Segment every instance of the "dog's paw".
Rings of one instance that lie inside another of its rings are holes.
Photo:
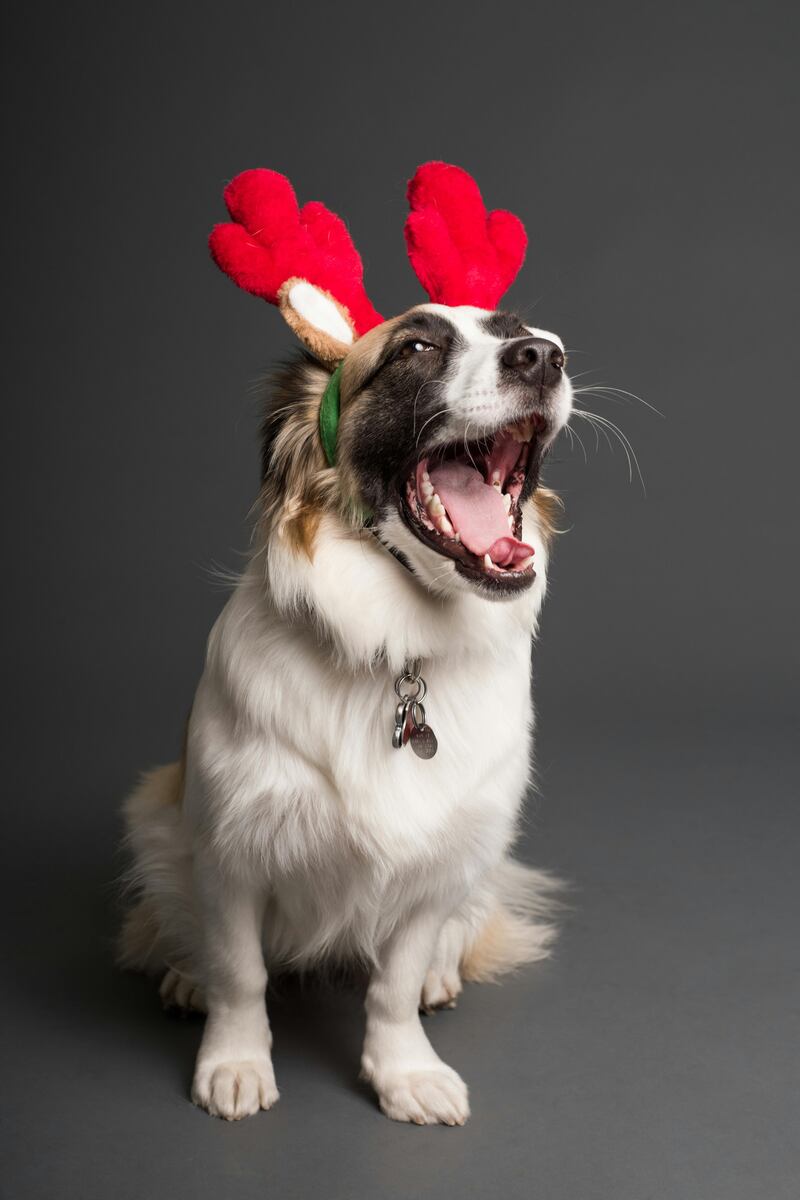
[[[381,1110],[391,1119],[423,1125],[436,1124],[463,1125],[469,1116],[468,1094],[466,1085],[456,1072],[443,1064],[433,1068],[393,1074],[374,1082],[378,1095]]]
[[[272,1066],[268,1061],[242,1061],[237,1062],[197,1064],[192,1090],[192,1101],[211,1114],[231,1121],[241,1119],[272,1107],[279,1097]]]
[[[165,1010],[176,1009],[186,1012],[194,1011],[199,1012],[206,1012],[205,1000],[201,989],[191,977],[169,967],[160,984],[159,992],[162,1004]]]
[[[454,1009],[458,998],[462,991],[462,985],[460,977],[457,972],[441,972],[434,970],[429,970],[426,976],[421,995],[420,1007],[424,1012],[429,1013],[442,1008]]]

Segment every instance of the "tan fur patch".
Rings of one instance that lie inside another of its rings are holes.
[[[489,982],[521,965],[547,957],[550,944],[556,932],[547,925],[537,923],[511,912],[502,905],[498,905],[489,915],[473,941],[467,947],[462,957],[460,968],[462,978],[466,981]]]
[[[368,332],[365,336],[358,340],[349,351],[342,365],[341,400],[344,409],[354,394],[358,391],[369,378],[377,366],[387,342],[392,336],[399,321],[408,314],[402,314],[397,317],[388,319]]]
[[[158,942],[159,926],[157,914],[153,904],[145,900],[141,900],[125,913],[117,945],[117,962],[122,968],[132,970],[142,970],[155,969],[154,956],[154,949]]]
[[[563,502],[555,492],[545,486],[538,486],[531,498],[537,513],[538,523],[545,545],[549,548],[554,536],[562,531],[557,528],[556,521],[559,513],[563,511]]]
[[[157,797],[159,806],[179,805],[182,801],[185,781],[186,763],[186,734],[185,732],[180,760],[158,768],[149,773],[146,777],[157,781],[158,787],[152,791]]]
[[[276,376],[274,390],[275,413],[280,417],[273,439],[260,495],[261,523],[264,540],[273,535],[284,540],[293,550],[312,557],[314,538],[323,510],[335,506],[338,489],[336,473],[326,462],[319,435],[319,411],[321,400],[330,376],[324,368],[309,362],[299,368],[295,367]],[[272,419],[268,412],[266,424]]]

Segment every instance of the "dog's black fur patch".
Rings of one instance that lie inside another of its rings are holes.
[[[491,336],[507,339],[531,336],[517,314],[498,310],[481,318],[479,323]]]
[[[395,504],[398,482],[409,473],[425,448],[436,444],[448,415],[442,404],[442,392],[454,355],[465,345],[462,336],[451,322],[438,313],[414,312],[397,326],[377,366],[359,389],[357,396],[369,388],[369,402],[353,411],[354,424],[349,431],[350,459],[366,503],[376,512]],[[416,341],[433,344],[437,349],[415,351],[412,344]]]

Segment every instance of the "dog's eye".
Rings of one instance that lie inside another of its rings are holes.
[[[403,345],[401,349],[401,354],[406,357],[418,354],[438,351],[439,347],[432,343],[417,338],[410,340]]]

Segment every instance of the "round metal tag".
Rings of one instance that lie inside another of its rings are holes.
[[[426,725],[419,727],[414,725],[411,731],[410,744],[415,754],[422,759],[431,759],[436,753],[439,746],[436,737],[430,726]]]

